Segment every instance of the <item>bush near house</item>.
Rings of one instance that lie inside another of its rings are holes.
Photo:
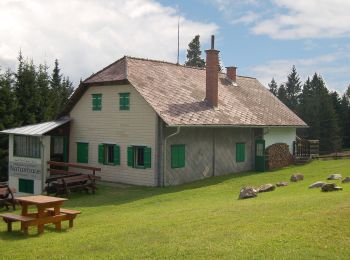
[[[67,229],[67,224],[63,225],[64,231],[57,233],[53,226],[46,227],[44,235],[36,236],[36,229],[31,229],[28,239],[20,232],[7,233],[5,223],[0,223],[0,240],[1,256],[5,258],[22,259],[35,259],[43,257],[72,259],[75,255],[81,258],[134,258],[139,259],[156,258],[160,259],[169,258],[254,258],[259,259],[274,258],[279,259],[348,258],[350,254],[350,230],[349,226],[350,204],[350,183],[343,184],[339,181],[332,181],[343,187],[343,191],[324,193],[317,189],[308,189],[308,185],[316,181],[325,181],[330,173],[340,173],[344,176],[350,176],[349,160],[334,160],[332,161],[316,161],[304,166],[286,168],[272,172],[260,173],[250,172],[212,178],[185,185],[163,188],[127,187],[128,188],[101,186],[96,195],[74,194],[64,206],[73,209],[81,210],[82,214],[76,218],[74,229]],[[285,187],[278,188],[274,191],[260,194],[257,198],[245,200],[237,200],[241,186],[250,185],[257,186],[263,184],[289,180],[290,176],[296,172],[304,174],[304,180]],[[19,229],[19,224],[15,223],[14,230]]]

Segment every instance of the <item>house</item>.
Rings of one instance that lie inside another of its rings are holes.
[[[206,69],[193,68],[167,62],[125,56],[86,79],[75,91],[63,112],[60,120],[41,124],[2,131],[10,135],[10,183],[32,193],[40,193],[45,179],[48,175],[45,168],[47,159],[54,159],[98,166],[102,168],[100,175],[103,180],[139,185],[154,186],[175,185],[213,176],[252,170],[263,171],[265,166],[264,152],[266,147],[276,143],[287,143],[292,153],[292,145],[296,138],[296,129],[306,127],[305,123],[274,96],[255,78],[238,76],[236,67],[227,67],[227,73],[218,72],[219,61],[218,57],[219,51],[215,50],[212,41],[212,48],[206,51]],[[36,155],[42,162],[36,162],[37,176],[37,188],[28,188],[23,182],[36,177],[24,177],[12,169],[19,165],[34,163],[27,158]],[[17,152],[21,150],[34,151],[39,154]],[[33,135],[34,127],[42,130]]]

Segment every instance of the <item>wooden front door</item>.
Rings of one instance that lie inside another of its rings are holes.
[[[257,171],[264,172],[265,170],[265,140],[261,139],[259,139],[255,141],[255,170]]]

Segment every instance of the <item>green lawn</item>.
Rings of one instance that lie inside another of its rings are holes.
[[[83,258],[143,259],[148,258],[205,258],[302,259],[324,258],[335,259],[350,259],[350,183],[342,184],[344,191],[323,193],[318,189],[309,190],[308,185],[319,180],[325,180],[328,175],[337,172],[350,177],[350,160],[335,160],[333,161],[316,161],[304,166],[286,168],[282,170],[263,173],[244,173],[212,178],[181,186],[164,188],[148,188],[140,187],[120,188],[101,186],[96,195],[74,194],[64,207],[83,211],[75,221],[75,228],[68,229],[68,223],[64,223],[62,232],[56,232],[53,226],[48,226],[43,235],[37,236],[35,227],[30,229],[30,235],[26,236],[19,232],[19,223],[14,223],[14,233],[7,234],[5,223],[0,222],[0,255],[2,259],[16,259],[61,258],[72,259]],[[279,188],[272,192],[259,194],[258,198],[245,200],[236,200],[242,185],[258,185],[266,183],[288,180],[291,174],[299,171],[305,175],[304,181]]]

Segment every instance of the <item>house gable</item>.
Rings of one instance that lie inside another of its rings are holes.
[[[70,134],[70,162],[77,162],[77,142],[85,142],[89,144],[88,159],[89,165],[97,166],[102,168],[101,174],[103,179],[107,180],[140,185],[153,186],[157,185],[156,175],[157,171],[155,160],[157,155],[156,142],[157,127],[158,119],[157,115],[151,107],[135,89],[131,84],[119,85],[89,86],[70,112],[71,123]],[[152,151],[151,155],[152,167],[145,169],[135,169],[127,165],[127,147],[131,145],[137,145],[150,147]],[[120,165],[105,165],[98,162],[99,144],[117,144],[120,148]],[[129,110],[120,110],[119,97],[119,93],[130,93],[130,97]],[[92,110],[92,94],[102,94],[101,110]]]

